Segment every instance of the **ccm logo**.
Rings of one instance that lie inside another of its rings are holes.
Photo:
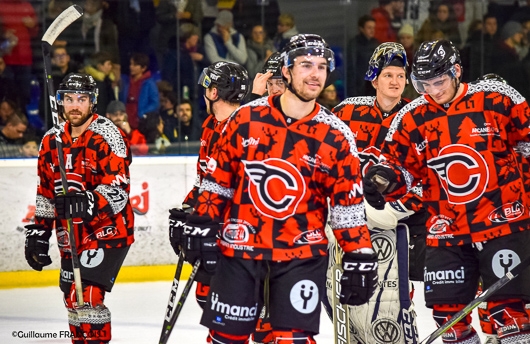
[[[212,229],[208,228],[194,227],[193,226],[185,225],[184,228],[184,233],[191,236],[201,236],[206,237],[210,231]]]
[[[359,262],[344,262],[344,270],[349,271],[363,271],[367,272],[369,271],[373,271],[377,269],[377,263],[371,262],[365,262],[367,263]]]

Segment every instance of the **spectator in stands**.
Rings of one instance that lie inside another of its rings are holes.
[[[260,1],[252,0],[236,0],[232,10],[234,17],[234,27],[246,37],[250,37],[254,25],[259,24],[263,25],[266,33],[273,34],[276,30],[277,19],[280,14],[280,10],[278,0],[268,0],[262,3]],[[263,18],[262,16],[262,10],[263,11]],[[264,21],[262,23],[262,17]]]
[[[401,26],[400,22],[403,11],[404,1],[402,0],[379,0],[379,7],[375,8],[371,11],[371,15],[374,19],[376,24],[375,29],[374,38],[378,40],[378,42],[397,42],[397,32]],[[374,47],[371,51],[372,51],[376,48]]]
[[[116,78],[113,72],[112,55],[104,51],[100,51],[92,55],[89,60],[90,64],[84,68],[84,73],[91,75],[94,79],[98,88],[97,105],[97,113],[104,114],[106,113],[106,108],[111,101],[116,100],[113,84]]]
[[[283,48],[289,41],[291,37],[299,33],[295,23],[294,15],[287,13],[279,15],[277,25],[277,30],[273,40],[274,46],[277,51],[281,51]]]
[[[51,64],[52,64],[52,69],[51,73],[54,85],[54,89],[58,89],[59,85],[62,81],[66,75],[74,72],[78,72],[79,68],[80,67],[71,62],[70,56],[68,53],[66,48],[61,46],[57,46],[53,48]]]
[[[233,27],[233,17],[232,12],[225,10],[219,12],[215,21],[215,25],[204,37],[204,45],[207,58],[212,63],[223,61],[234,62],[243,65],[246,63],[248,57],[245,39],[243,35],[236,31]]]
[[[416,36],[416,42],[418,45],[424,41],[429,41],[434,39],[432,35],[439,31],[443,32],[444,37],[452,42],[457,47],[461,47],[462,41],[458,27],[458,23],[451,4],[444,2],[442,2],[435,7],[434,13],[427,18],[422,25]]]
[[[183,99],[176,107],[177,118],[179,122],[176,127],[178,140],[179,142],[188,141],[198,141],[201,136],[201,123],[194,118],[193,113],[192,103],[188,100]]]
[[[102,0],[86,0],[84,4],[84,14],[81,21],[81,34],[83,45],[82,54],[85,56],[89,56],[96,52],[104,51],[111,55],[112,61],[118,61],[119,59],[118,38],[115,24],[112,21],[106,7],[106,3]]]
[[[14,113],[7,119],[6,124],[0,131],[0,158],[16,157],[20,156],[20,145],[22,144],[22,140],[23,136],[26,131],[28,125],[28,121],[25,115],[21,113]]]
[[[168,50],[168,44],[170,39],[175,40],[177,28],[177,18],[180,25],[187,23],[192,24],[196,27],[199,34],[203,15],[201,0],[190,0],[177,2],[178,8],[173,0],[161,0],[156,10],[156,17],[159,24],[158,39],[155,47],[161,65],[160,70],[164,68],[163,64],[164,58]]]
[[[417,49],[414,38],[414,30],[411,24],[404,24],[398,33],[398,42],[402,44],[405,49],[407,57],[407,75],[409,78],[411,74],[412,62]],[[410,82],[406,84],[402,97],[409,99],[414,99],[419,96],[412,84]]]
[[[374,37],[376,29],[376,22],[372,16],[368,15],[359,17],[358,24],[359,33],[348,43],[348,73],[349,75],[347,85],[347,97],[358,96],[375,95],[375,91],[369,82],[364,80],[364,71],[368,69],[368,64],[372,54],[376,47],[381,43]]]
[[[4,127],[7,123],[8,118],[16,112],[19,108],[15,102],[9,99],[5,99],[0,102],[0,127]]]
[[[125,103],[130,125],[133,129],[137,129],[139,124],[139,119],[145,114],[149,112],[158,111],[159,105],[159,96],[156,83],[149,70],[150,60],[148,56],[142,53],[133,53],[131,57],[129,66],[130,74],[121,76],[120,101]]]
[[[106,117],[110,119],[113,123],[125,133],[129,142],[133,155],[146,155],[149,149],[145,138],[141,132],[137,129],[132,129],[128,121],[128,116],[126,112],[125,104],[123,102],[116,100],[111,101],[107,107]]]
[[[508,21],[503,27],[500,33],[500,39],[495,46],[493,50],[492,61],[492,72],[501,76],[506,80],[508,84],[516,89],[527,99],[530,95],[528,84],[529,77],[518,54],[517,49],[522,43],[524,32],[522,25],[514,21]],[[484,72],[491,72],[486,70]]]
[[[154,72],[158,70],[157,62],[155,54],[151,44],[150,34],[151,30],[156,24],[156,17],[154,1],[132,0],[106,0],[109,7],[107,12],[116,25],[118,36],[118,44],[120,57],[119,61],[122,69],[121,74],[129,75],[129,60],[133,53],[142,53],[148,56],[150,64],[149,69]],[[132,116],[131,112],[128,116]]]
[[[170,142],[176,142],[178,135],[178,120],[177,115],[175,110],[177,103],[177,94],[172,91],[160,91],[160,108],[159,112],[162,119],[164,123],[164,135],[168,138]]]
[[[194,25],[189,23],[181,24],[179,43],[180,41],[180,70],[177,72],[177,59],[176,40],[173,36],[169,42],[169,50],[165,56],[161,75],[162,79],[169,82],[172,86],[174,91],[178,93],[178,81],[180,81],[180,90],[181,98],[189,98],[194,102],[198,99],[197,90],[197,82],[199,75],[203,68],[207,67],[210,63],[205,55],[204,48],[199,43],[199,29]],[[182,90],[186,87],[188,91],[188,96]]]
[[[0,101],[9,100],[13,102],[17,107],[22,107],[22,100],[17,85],[14,80],[6,75],[5,70],[6,66],[3,57],[0,56]]]
[[[20,151],[20,156],[25,158],[29,158],[38,157],[40,140],[37,136],[30,134],[26,133],[23,137],[21,142]]]
[[[158,111],[145,113],[140,120],[139,128],[140,132],[144,135],[149,146],[149,155],[157,155],[164,154],[166,150],[171,144],[167,137],[164,134],[164,123],[158,112]]]
[[[22,101],[22,106],[24,106],[29,102],[30,96],[30,86],[33,58],[31,39],[37,35],[39,30],[38,21],[33,6],[29,1],[23,0],[3,0],[0,6],[0,20],[6,33],[16,36],[17,44],[11,49],[10,53],[4,55],[3,57],[9,72],[10,76],[18,86]]]
[[[324,88],[318,97],[317,100],[318,103],[323,106],[330,110],[332,110],[335,106],[339,104],[341,100],[338,97],[336,88],[334,84],[331,84]]]
[[[262,25],[255,25],[252,29],[251,36],[247,41],[247,45],[248,59],[246,64],[246,68],[248,72],[251,79],[253,79],[257,73],[261,70],[265,62],[271,55],[275,50],[272,40],[268,38],[266,33]]]

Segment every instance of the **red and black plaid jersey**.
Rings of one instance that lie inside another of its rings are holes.
[[[335,107],[333,111],[341,120],[349,126],[355,136],[358,153],[361,164],[361,170],[364,176],[368,168],[379,161],[380,149],[383,143],[393,118],[398,111],[411,101],[403,98],[390,113],[383,113],[376,104],[376,97],[373,96],[349,97]],[[409,209],[415,211],[419,211],[421,207],[421,192],[416,188],[399,200]]]
[[[226,123],[228,118],[222,121],[217,121],[214,115],[209,115],[202,124],[202,132],[200,140],[200,144],[199,155],[197,163],[197,176],[193,188],[186,197],[183,203],[189,205],[190,207],[194,207],[197,199],[201,182],[206,172],[206,166],[215,142],[220,138],[220,134]]]
[[[123,247],[131,245],[134,240],[134,217],[129,198],[130,188],[129,166],[131,162],[130,148],[123,133],[107,118],[94,115],[90,124],[84,132],[76,139],[71,138],[69,122],[61,124],[60,135],[63,147],[65,169],[69,191],[92,191],[96,199],[98,212],[90,222],[77,218],[73,218],[74,228],[70,231],[74,232],[78,251],[97,248]],[[51,229],[56,217],[54,202],[55,195],[63,192],[59,167],[55,130],[51,129],[45,135],[41,143],[38,161],[39,184],[37,189],[35,222]],[[57,233],[59,242],[67,245],[68,241],[63,236],[67,227],[66,221],[57,221]]]
[[[347,126],[329,111],[316,104],[312,113],[299,120],[286,117],[279,109],[280,96],[272,97],[254,100],[238,109],[230,118],[219,141],[215,146],[207,168],[208,172],[203,180],[195,210],[198,215],[208,216],[223,223],[219,244],[224,255],[248,259],[281,261],[327,255],[327,240],[324,229],[328,216],[328,198],[331,225],[339,243],[346,253],[361,248],[371,248],[370,237],[366,225],[361,182],[360,165],[353,135]]]
[[[392,166],[398,175],[398,185],[411,185],[413,181],[422,180],[424,206],[430,215],[426,225],[428,231],[427,242],[429,246],[459,245],[483,241],[529,229],[529,213],[523,175],[514,150],[516,146],[526,159],[530,154],[529,134],[530,130],[530,109],[525,99],[512,87],[496,81],[482,81],[477,83],[463,84],[464,90],[460,96],[447,106],[437,104],[429,95],[418,98],[404,107],[396,116],[389,130],[382,152],[385,159],[382,163]],[[405,187],[401,187],[388,196],[394,198],[405,192]]]

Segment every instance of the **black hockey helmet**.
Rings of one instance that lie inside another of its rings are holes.
[[[208,67],[204,68],[197,83],[206,89],[213,85],[217,86],[219,98],[232,103],[240,103],[250,91],[248,73],[244,67],[236,63],[228,62],[216,62]]]
[[[413,61],[411,77],[415,89],[421,94],[425,93],[421,81],[432,79],[447,74],[452,78],[456,78],[456,70],[454,66],[457,64],[461,66],[461,60],[459,52],[450,40],[437,40],[435,41],[423,42],[418,49],[414,57]]]
[[[375,49],[373,54],[369,61],[369,66],[364,79],[368,81],[372,81],[376,79],[383,69],[392,64],[396,64],[398,66],[402,66],[406,71],[407,65],[407,58],[405,49],[401,43],[386,42],[381,44]]]
[[[505,84],[507,84],[506,80],[497,74],[493,73],[490,73],[486,74],[477,79],[479,81],[488,81],[488,80],[501,82]]]
[[[282,74],[281,69],[282,65],[282,60],[281,53],[279,52],[274,52],[274,53],[270,55],[270,56],[265,63],[263,68],[262,73],[272,72],[273,73],[272,78],[282,78]]]
[[[63,105],[64,97],[64,93],[84,93],[90,95],[90,100],[93,105],[97,104],[98,89],[95,81],[91,75],[80,73],[70,73],[63,79],[58,88],[56,97],[58,105]]]
[[[299,56],[313,56],[325,58],[328,62],[328,68],[331,73],[335,68],[335,60],[333,51],[329,47],[329,46],[321,36],[314,34],[299,34],[292,37],[282,50],[281,55],[284,61],[284,66],[290,67],[294,64],[294,60]]]

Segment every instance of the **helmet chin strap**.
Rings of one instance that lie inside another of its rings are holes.
[[[210,115],[214,115],[213,110],[213,104],[221,99],[220,98],[218,95],[217,99],[213,100],[207,97],[205,93],[204,97],[207,99],[208,103],[209,101],[208,106],[210,110],[209,113]]]
[[[295,91],[294,87],[292,87],[292,80],[293,78],[291,73],[291,69],[289,67],[289,73],[291,77],[291,82],[286,83],[286,88],[292,93],[299,99],[304,102],[310,102],[315,99],[306,99],[304,98]]]

